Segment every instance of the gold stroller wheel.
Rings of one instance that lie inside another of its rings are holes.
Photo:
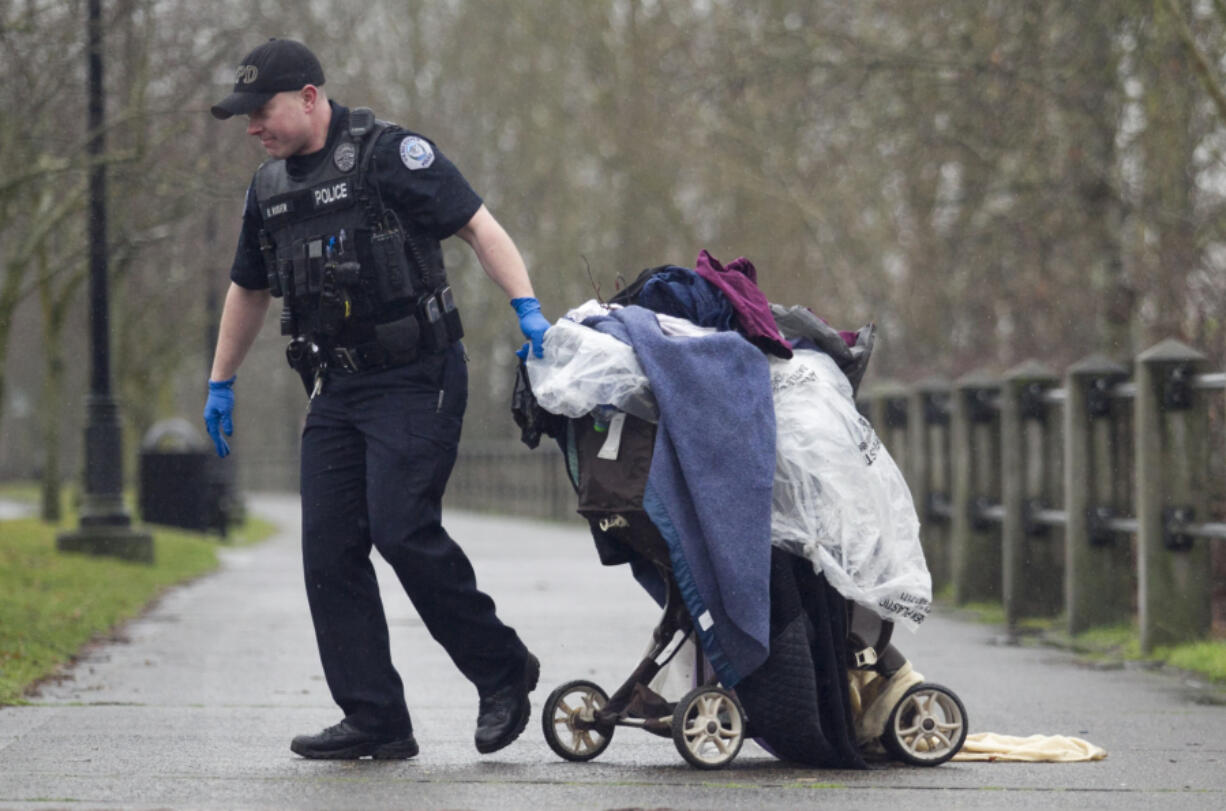
[[[745,730],[744,715],[737,700],[727,691],[718,687],[699,687],[686,694],[676,705],[672,719],[672,737],[679,752],[686,761],[699,769],[719,769],[731,762],[739,752],[743,743]]]
[[[607,704],[608,696],[597,684],[584,680],[577,680],[565,683],[554,690],[545,702],[542,714],[542,727],[546,741],[555,753],[566,760],[579,762],[594,759],[606,749],[612,738],[613,726],[604,731],[595,727],[595,713]]]
[[[961,749],[967,734],[967,713],[958,696],[943,686],[930,683],[920,683],[907,691],[891,713],[881,740],[887,751],[896,758],[911,765],[934,766],[946,762]]]

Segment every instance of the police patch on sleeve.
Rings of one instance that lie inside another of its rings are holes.
[[[401,141],[399,150],[402,161],[408,169],[415,170],[427,168],[432,165],[435,155],[429,143],[418,136],[408,135]]]

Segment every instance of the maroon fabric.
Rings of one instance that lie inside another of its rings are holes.
[[[733,306],[740,331],[762,351],[784,358],[791,358],[793,354],[790,343],[779,333],[767,299],[756,283],[756,269],[748,259],[742,257],[735,260],[725,267],[704,249],[698,255],[695,271],[703,278],[718,287]]]

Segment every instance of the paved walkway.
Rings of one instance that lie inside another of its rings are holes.
[[[222,572],[172,592],[114,639],[91,649],[61,681],[47,685],[31,706],[0,709],[0,808],[512,808],[787,808],[828,803],[853,808],[959,805],[986,808],[1078,807],[1083,808],[1226,808],[1226,706],[1204,702],[1215,695],[1171,674],[1128,668],[1096,669],[1061,651],[997,644],[993,628],[936,616],[915,636],[900,631],[898,645],[928,678],[956,689],[968,708],[972,730],[1015,734],[1058,733],[1082,736],[1110,751],[1108,759],[1097,763],[1031,765],[952,763],[933,769],[894,767],[872,772],[822,771],[783,764],[750,743],[725,772],[700,772],[684,764],[669,741],[632,729],[619,729],[607,751],[589,764],[567,764],[548,750],[535,717],[520,741],[493,756],[478,756],[471,742],[477,702],[475,693],[428,636],[386,567],[380,567],[397,660],[406,684],[422,754],[406,762],[311,762],[288,752],[290,737],[337,721],[320,673],[300,577],[296,499],[260,496],[250,505],[287,529],[257,547],[225,550]],[[552,687],[571,678],[590,678],[610,688],[622,681],[645,647],[658,612],[622,567],[602,568],[583,527],[456,513],[446,523],[474,559],[480,582],[543,662],[542,683],[533,697],[536,712]]]

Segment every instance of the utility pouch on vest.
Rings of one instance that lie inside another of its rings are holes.
[[[291,281],[292,296],[300,297],[317,293],[321,290],[324,259],[323,239],[319,237],[311,237],[295,244],[292,256],[292,273],[288,274]]]
[[[347,290],[337,277],[334,265],[329,265],[323,273],[318,306],[318,325],[320,332],[330,337],[338,334],[352,313],[352,303]]]
[[[410,298],[412,294],[412,281],[411,272],[405,252],[403,233],[398,226],[391,229],[381,229],[374,234],[371,240],[376,292],[379,299],[386,303]]]
[[[449,345],[446,321],[442,309],[439,305],[438,297],[434,294],[427,294],[417,301],[417,316],[421,333],[420,337],[422,347],[429,352],[439,351]]]
[[[297,320],[294,309],[295,291],[293,272],[295,267],[292,259],[284,258],[277,258],[273,260],[269,274],[269,282],[270,290],[274,296],[283,296],[285,300],[282,309],[280,320],[280,333],[284,336],[292,336],[297,334]]]
[[[298,334],[297,324],[297,320],[294,316],[291,305],[288,300],[282,307],[280,318],[280,334],[283,336],[294,336]]]
[[[420,332],[418,321],[413,313],[394,321],[374,325],[377,343],[395,362],[406,363],[415,359],[419,348]]]
[[[463,328],[450,286],[448,285],[441,289],[436,296],[438,304],[443,316],[448,344],[460,340],[463,336]]]
[[[300,243],[295,245],[288,277],[290,282],[289,286],[292,290],[295,297],[305,296],[309,293],[308,274],[308,264],[307,247],[305,243]]]
[[[274,295],[292,298],[295,294],[293,272],[293,262],[289,259],[275,259],[272,271],[269,278],[271,288],[275,287],[277,291]]]
[[[307,283],[306,290],[311,293],[321,290],[322,286],[324,259],[324,243],[322,238],[313,238],[306,243],[307,271]]]
[[[261,252],[270,292],[273,297],[281,297],[285,294],[281,278],[278,272],[279,268],[275,253],[275,248],[267,231],[261,228],[258,233],[259,246]]]

